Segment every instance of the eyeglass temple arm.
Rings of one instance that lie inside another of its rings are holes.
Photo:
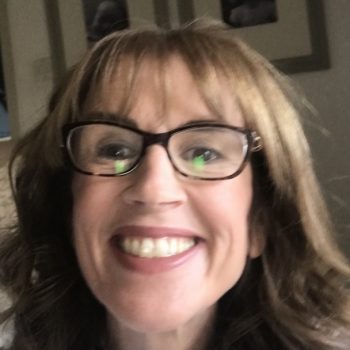
[[[258,132],[253,131],[251,132],[252,142],[252,152],[256,152],[261,150],[263,147],[261,137],[256,133]]]

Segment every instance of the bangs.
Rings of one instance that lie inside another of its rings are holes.
[[[121,33],[115,33],[102,40],[93,48],[84,65],[80,70],[82,74],[80,81],[80,92],[78,100],[79,109],[80,113],[73,116],[73,119],[79,121],[85,118],[85,111],[90,108],[92,102],[95,108],[103,107],[103,102],[105,98],[113,98],[113,106],[114,112],[120,115],[128,115],[139,95],[142,92],[139,85],[140,77],[143,71],[151,69],[153,73],[149,84],[157,89],[159,98],[159,105],[164,111],[165,107],[167,94],[166,73],[166,66],[168,61],[172,55],[167,51],[165,37],[159,32],[147,31],[138,33],[134,31],[125,31]]]
[[[167,104],[173,93],[168,77],[170,61],[179,58],[188,70],[201,97],[214,118],[235,126],[236,116],[227,116],[224,112],[224,96],[233,99],[239,110],[245,126],[258,132],[265,140],[265,146],[271,142],[271,150],[276,150],[276,140],[279,140],[279,128],[283,128],[284,120],[288,118],[286,111],[292,111],[284,95],[284,82],[279,82],[280,78],[269,63],[235,37],[231,30],[221,26],[202,26],[194,24],[175,30],[128,30],[111,34],[100,41],[87,53],[82,61],[73,71],[68,82],[63,89],[63,93],[56,101],[54,111],[51,116],[48,127],[56,140],[55,144],[58,148],[61,143],[61,128],[67,123],[89,119],[86,112],[91,106],[103,109],[103,98],[113,99],[113,113],[128,117],[141,92],[139,81],[143,71],[152,69],[149,85],[157,91],[157,105],[160,123],[167,113]],[[52,134],[47,140],[47,145],[52,144]],[[271,151],[271,159],[276,156],[276,151]]]
[[[231,122],[223,118],[222,96],[223,90],[227,90],[237,102],[241,108],[245,107],[239,102],[247,100],[247,95],[253,87],[245,82],[249,69],[241,53],[241,49],[232,38],[216,38],[215,42],[208,33],[194,32],[190,30],[174,30],[169,32],[155,31],[127,31],[110,35],[96,45],[88,55],[83,65],[79,70],[81,74],[79,80],[79,112],[72,116],[72,121],[84,120],[85,116],[84,110],[94,101],[95,106],[103,103],[103,96],[113,94],[115,112],[122,115],[128,115],[141,90],[139,84],[140,73],[145,69],[152,69],[153,75],[149,84],[158,90],[159,116],[166,116],[167,102],[172,93],[167,78],[168,67],[171,60],[178,57],[188,69],[203,100],[214,117],[221,121]]]

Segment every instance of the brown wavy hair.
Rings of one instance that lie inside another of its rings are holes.
[[[119,112],[126,114],[131,107],[137,92],[136,79],[143,61],[151,61],[156,67],[155,80],[159,81],[160,103],[165,102],[164,95],[168,93],[164,76],[167,64],[172,57],[180,57],[191,73],[204,100],[215,115],[220,115],[220,82],[224,79],[243,112],[247,127],[257,131],[262,140],[263,149],[251,158],[254,180],[254,196],[250,216],[250,234],[259,234],[266,244],[262,256],[248,262],[244,274],[238,283],[220,299],[213,337],[209,345],[209,349],[339,349],[348,349],[350,342],[350,315],[349,292],[345,287],[350,275],[349,266],[337,247],[329,217],[313,168],[309,149],[300,122],[299,111],[303,109],[302,100],[290,86],[288,79],[279,74],[268,62],[235,37],[231,30],[220,24],[206,21],[198,21],[182,28],[170,30],[150,29],[125,31],[111,34],[97,43],[71,72],[51,100],[47,117],[19,142],[13,154],[10,166],[11,178],[19,222],[7,234],[0,247],[0,283],[13,301],[12,307],[2,313],[2,322],[13,318],[16,335],[11,349],[32,350],[88,350],[104,348],[108,339],[104,309],[89,291],[80,272],[71,241],[72,229],[71,223],[72,203],[71,183],[73,172],[68,166],[62,150],[61,128],[66,123],[84,119],[83,108],[89,96],[113,81],[119,86],[117,99]]]

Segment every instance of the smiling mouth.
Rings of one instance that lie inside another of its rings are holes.
[[[126,253],[137,257],[146,258],[158,258],[169,257],[177,255],[185,252],[189,250],[198,243],[198,239],[191,237],[163,237],[159,238],[143,237],[137,237],[120,237],[118,241],[118,245],[119,249]]]

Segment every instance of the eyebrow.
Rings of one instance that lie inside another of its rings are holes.
[[[84,115],[84,119],[90,121],[96,120],[101,121],[105,121],[116,122],[126,126],[137,128],[138,126],[135,120],[134,120],[128,116],[124,115],[120,115],[115,113],[94,111]]]

